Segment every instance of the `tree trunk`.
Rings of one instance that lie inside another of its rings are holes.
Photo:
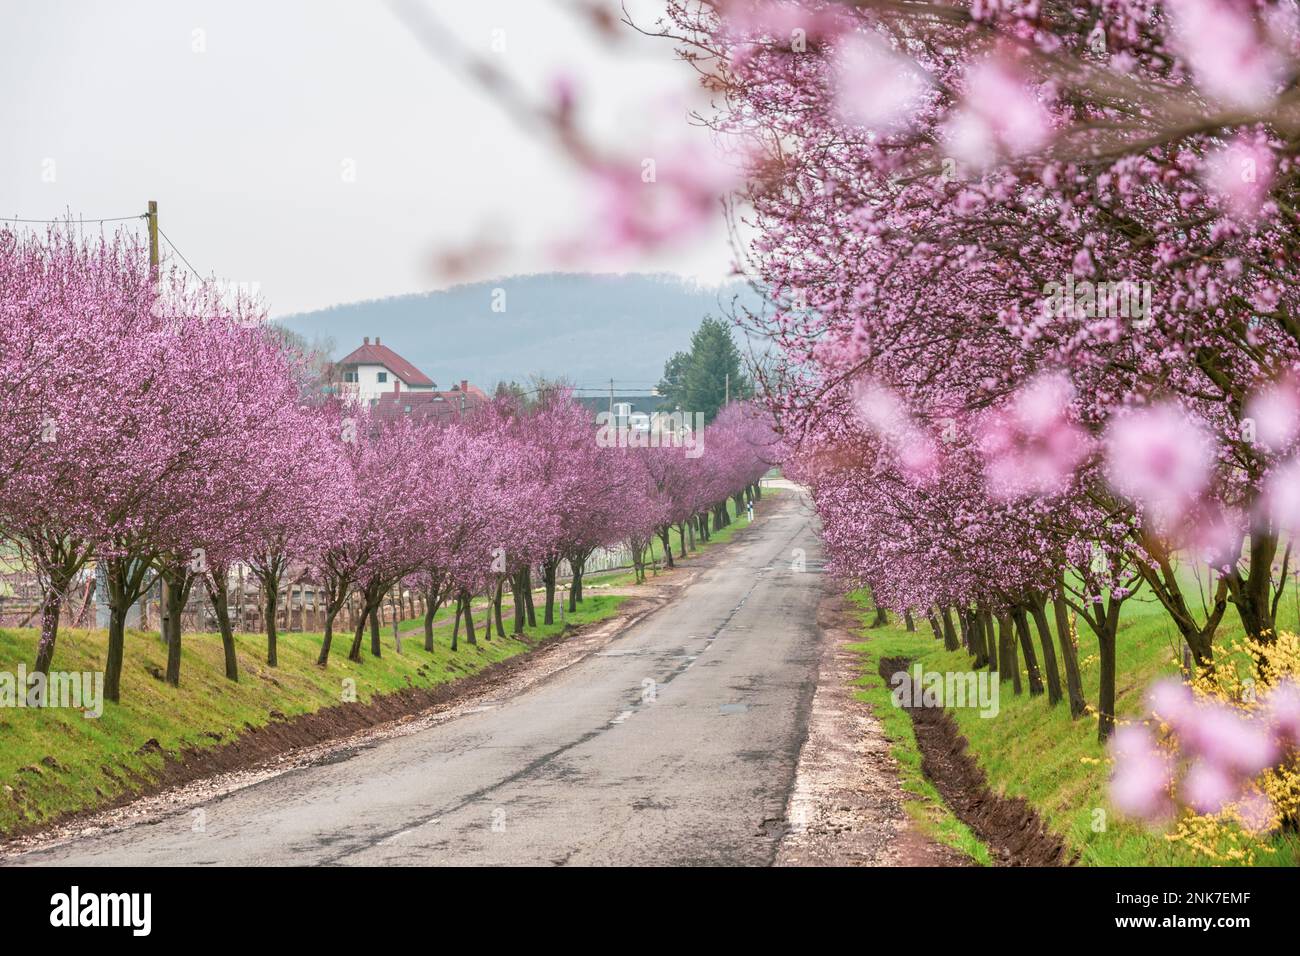
[[[1064,598],[1058,595],[1053,601],[1056,629],[1066,676],[1066,682],[1071,718],[1076,719],[1086,712],[1086,703],[1082,689],[1076,645],[1071,636],[1067,604]]]
[[[977,615],[982,633],[988,658],[987,662],[990,673],[1000,673],[999,658],[1000,654],[999,641],[995,633],[991,613],[985,606],[981,605],[977,607]]]
[[[1013,692],[1017,695],[1021,693],[1021,683],[1015,649],[1015,640],[1009,615],[1002,612],[997,615],[998,627],[998,652],[1001,680],[1013,680]]]
[[[278,610],[278,588],[279,580],[276,576],[266,587],[265,614],[265,621],[267,640],[267,665],[273,667],[278,666],[277,650],[278,636],[277,624]]]
[[[1273,642],[1276,638],[1270,597],[1273,561],[1276,554],[1278,540],[1276,535],[1264,533],[1253,533],[1251,537],[1250,550],[1249,575],[1243,578],[1238,569],[1224,576],[1230,588],[1231,599],[1236,607],[1247,636],[1262,642]]]
[[[511,577],[511,585],[513,609],[513,620],[512,635],[519,635],[523,633],[525,624],[525,606],[523,569],[519,569]]]
[[[108,642],[105,671],[105,698],[116,703],[120,701],[120,685],[124,653],[124,644],[126,609],[111,603],[107,638]]]
[[[675,567],[670,540],[670,527],[667,525],[663,525],[659,532],[666,568],[671,568]]]
[[[961,647],[951,619],[951,607],[946,605],[941,609],[942,613],[941,620],[943,631],[945,649],[951,651],[957,650]]]
[[[168,582],[167,597],[168,610],[167,619],[167,649],[166,682],[173,687],[179,687],[181,664],[181,647],[182,625],[181,616],[186,603],[189,587],[186,574],[182,573],[174,573]]]
[[[967,628],[970,644],[970,651],[973,656],[973,667],[977,670],[986,666],[989,659],[982,619],[977,609],[966,609],[964,616],[967,621]]]
[[[322,646],[317,662],[318,666],[324,667],[328,662],[332,641],[335,616],[327,607],[324,624]]]
[[[454,652],[458,650],[459,644],[459,635],[464,607],[460,592],[458,592],[455,601],[455,607],[451,645],[451,650]]]
[[[543,564],[543,570],[546,601],[543,621],[546,626],[554,623],[554,610],[556,586],[556,578],[558,562],[558,557]]]
[[[1098,734],[1099,742],[1105,743],[1113,731],[1115,723],[1116,675],[1116,640],[1120,602],[1111,598],[1098,630],[1100,664],[1099,669],[1099,711]]]
[[[505,638],[505,631],[502,620],[502,599],[504,578],[498,577],[493,605],[497,636],[501,638]]]
[[[943,641],[942,632],[938,620],[937,613],[932,605],[926,609],[926,616],[933,633],[934,639],[938,641]]]
[[[45,593],[42,604],[41,631],[34,667],[34,671],[48,676],[55,648],[63,602],[62,596],[68,585],[68,579],[52,583]],[[19,693],[24,693],[26,688],[18,688]]]
[[[1017,606],[1012,609],[1011,614],[1024,656],[1030,694],[1032,696],[1040,695],[1045,691],[1026,615],[1022,607]]]
[[[534,629],[537,625],[531,582],[531,566],[526,566],[523,570],[523,591],[526,604],[527,618],[527,626]]]
[[[209,596],[217,621],[222,643],[226,678],[238,683],[238,667],[232,626],[229,611],[228,584],[224,572],[214,570],[211,575]]]
[[[911,609],[905,609],[904,616],[905,630],[910,633],[914,633],[916,630],[915,622],[912,615]]]
[[[1042,598],[1032,594],[1029,598],[1028,609],[1034,619],[1043,655],[1043,666],[1046,680],[1049,705],[1054,705],[1062,699],[1062,690],[1059,670],[1052,637]]]
[[[355,620],[354,637],[348,659],[358,664],[362,662],[361,652],[368,624],[371,631],[371,648],[373,656],[380,656],[378,630],[377,609],[386,590],[373,581],[359,591],[360,608]]]
[[[441,602],[440,589],[435,585],[429,589],[425,602],[424,625],[424,649],[429,652],[434,651],[434,621],[437,610]]]
[[[474,620],[472,614],[472,597],[469,591],[467,590],[463,592],[464,617],[466,628],[466,642],[472,646],[476,646],[478,642],[476,636]]]

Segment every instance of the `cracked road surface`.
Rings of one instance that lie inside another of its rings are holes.
[[[204,804],[202,832],[196,832],[193,808],[110,832],[96,833],[12,859],[15,864],[116,865],[206,864],[299,865],[579,864],[598,865],[771,864],[776,853],[815,687],[821,638],[815,619],[821,592],[820,553],[807,500],[790,490],[671,603],[635,624],[606,646],[516,697],[484,701],[479,709],[446,723],[264,780]],[[807,571],[793,570],[801,556]]]

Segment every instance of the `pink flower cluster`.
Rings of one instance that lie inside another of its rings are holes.
[[[1277,816],[1274,807],[1256,783],[1260,775],[1293,758],[1300,743],[1300,686],[1290,679],[1280,683],[1261,696],[1258,706],[1248,711],[1217,700],[1198,698],[1187,685],[1175,680],[1164,680],[1153,686],[1147,698],[1152,723],[1169,728],[1162,741],[1149,723],[1127,724],[1116,731],[1110,746],[1114,767],[1110,792],[1113,805],[1124,814],[1156,823],[1169,819],[1180,803],[1202,815],[1215,815],[1232,808],[1246,829],[1259,833],[1271,827]]]

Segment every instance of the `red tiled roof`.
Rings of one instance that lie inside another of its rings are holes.
[[[447,420],[461,415],[461,390],[456,390],[441,392],[386,392],[379,395],[372,411],[379,417],[386,420],[407,416],[419,420]],[[478,387],[470,386],[463,392],[465,399],[464,412],[468,414],[490,401]]]
[[[367,342],[339,361],[339,367],[366,364],[384,365],[408,386],[433,388],[435,383],[408,361],[389,348],[376,343],[372,344]]]

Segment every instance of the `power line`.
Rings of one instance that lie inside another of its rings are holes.
[[[197,278],[201,281],[205,281],[203,276],[195,269],[189,261],[160,227],[159,226],[158,231],[170,247]]]
[[[0,221],[34,224],[89,223],[101,224],[107,222],[115,222],[148,218],[146,213],[137,215],[91,219],[77,218],[40,219],[16,217],[0,217]]]

